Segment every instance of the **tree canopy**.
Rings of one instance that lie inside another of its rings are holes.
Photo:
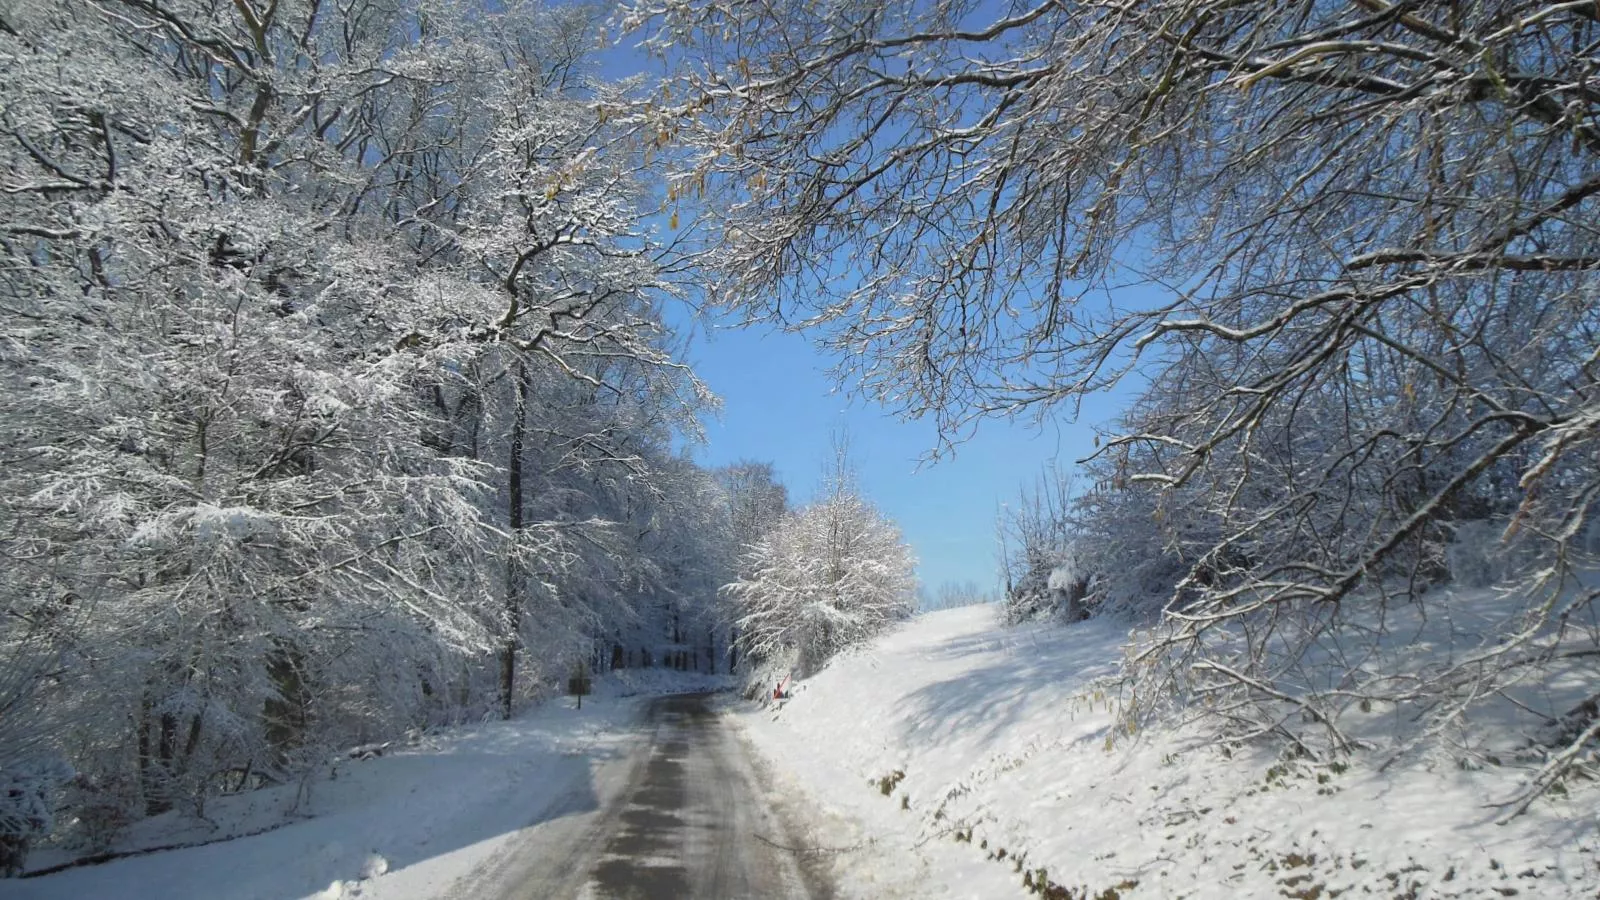
[[[987,414],[1056,414],[1137,366],[1150,385],[1088,468],[1083,551],[1098,545],[1098,597],[1129,596],[1162,615],[1157,639],[1135,658],[1131,710],[1204,699],[1250,734],[1304,735],[1303,720],[1346,747],[1335,721],[1349,707],[1418,698],[1403,652],[1380,651],[1365,626],[1392,602],[1447,603],[1445,558],[1477,521],[1498,535],[1494,581],[1512,608],[1451,672],[1430,674],[1421,719],[1440,726],[1527,672],[1579,667],[1591,688],[1600,674],[1571,655],[1600,641],[1591,624],[1595,594],[1578,575],[1591,565],[1600,392],[1596,379],[1600,97],[1593,85],[1600,21],[1592,4],[1503,0],[1464,3],[1168,0],[1133,2],[755,4],[639,0],[620,16],[652,46],[685,61],[669,94],[647,111],[690,149],[676,182],[714,198],[705,215],[718,240],[713,293],[744,316],[813,330],[869,395],[937,421],[955,439]],[[1317,650],[1347,660],[1353,640],[1383,659],[1307,675],[1299,665]],[[1127,551],[1153,530],[1166,565],[1137,565],[1145,582],[1129,585]],[[1541,786],[1600,728],[1594,722],[1571,734]]]

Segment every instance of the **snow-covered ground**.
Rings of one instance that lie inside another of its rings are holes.
[[[1600,896],[1599,790],[1575,785],[1570,795],[1540,801],[1526,814],[1502,825],[1487,801],[1511,795],[1527,773],[1514,764],[1468,769],[1423,755],[1379,769],[1388,756],[1370,754],[1327,765],[1274,757],[1268,749],[1222,747],[1196,727],[1150,732],[1108,748],[1111,707],[1097,680],[1114,672],[1128,633],[1107,621],[1002,628],[990,606],[923,615],[800,684],[783,707],[742,713],[746,734],[791,789],[812,795],[813,850],[833,857],[844,894],[865,897],[1025,897],[1031,884],[1048,882],[1051,897],[1089,898],[1588,897]]]
[[[1579,784],[1504,825],[1487,801],[1512,794],[1527,771],[1518,764],[1462,768],[1446,754],[1421,754],[1380,770],[1387,756],[1369,753],[1328,765],[1277,757],[1265,748],[1221,746],[1197,726],[1151,731],[1108,747],[1113,711],[1102,680],[1115,672],[1128,634],[1109,621],[1001,628],[990,606],[921,615],[800,684],[780,709],[730,699],[724,704],[771,771],[775,806],[798,821],[794,847],[808,861],[829,860],[842,897],[1027,897],[1030,884],[1054,900],[1160,898],[1504,897],[1600,897],[1600,789]],[[565,698],[514,719],[444,732],[367,760],[346,760],[308,781],[303,796],[293,786],[215,802],[206,823],[169,815],[142,823],[118,845],[124,849],[211,840],[207,846],[154,853],[3,884],[6,898],[368,898],[378,900],[472,896],[500,870],[558,847],[618,794],[629,756],[646,737],[634,726],[639,695],[725,686],[726,681],[654,670],[606,676],[580,712]],[[59,861],[61,851],[45,850],[30,862],[35,870]]]
[[[208,900],[285,900],[306,897],[394,900],[466,894],[459,887],[468,875],[490,867],[511,842],[537,840],[536,831],[559,830],[597,810],[620,777],[622,763],[641,736],[631,728],[642,695],[726,688],[729,679],[652,669],[614,673],[595,680],[595,692],[578,711],[569,697],[552,700],[510,721],[444,731],[365,760],[343,759],[303,783],[212,801],[205,822],[171,813],[141,822],[117,842],[117,851],[207,842],[204,846],[150,853],[33,878],[0,882],[0,893],[10,900],[85,900],[95,898],[201,898]],[[67,851],[42,848],[28,860],[32,871],[70,859]]]

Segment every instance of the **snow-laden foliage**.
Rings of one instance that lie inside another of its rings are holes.
[[[596,40],[592,8],[465,0],[237,1],[69,0],[8,5],[0,16],[0,543],[7,575],[0,589],[0,774],[72,762],[66,817],[83,835],[173,808],[199,813],[208,797],[293,777],[337,747],[498,708],[505,712],[625,627],[665,636],[663,615],[640,597],[716,617],[715,586],[726,580],[722,498],[710,479],[672,451],[713,399],[677,359],[658,307],[679,288],[666,251],[642,219],[657,205],[621,89],[590,77],[583,56]],[[32,809],[0,819],[0,840],[31,839],[42,827]],[[43,799],[34,778],[16,796]]]
[[[1015,503],[1002,506],[997,524],[1001,573],[1004,580],[1004,608],[1006,620],[1013,624],[1044,615],[1069,613],[1071,618],[1078,618],[1082,590],[1077,576],[1062,583],[1056,572],[1077,569],[1077,551],[1073,548],[1074,535],[1066,516],[1072,496],[1073,480],[1053,466],[1041,473],[1031,487],[1021,490]]]
[[[914,559],[898,528],[854,490],[844,487],[786,517],[748,551],[741,563],[741,577],[723,588],[736,608],[740,646],[752,660],[780,659],[802,677],[817,672],[836,652],[865,640],[912,611],[915,591]]]
[[[1348,711],[1399,703],[1425,732],[1452,728],[1484,706],[1539,696],[1538,686],[1583,686],[1539,701],[1533,715],[1565,719],[1564,701],[1583,724],[1546,749],[1549,766],[1530,781],[1530,797],[1584,761],[1600,730],[1593,703],[1600,676],[1589,525],[1600,490],[1599,304],[1600,98],[1592,86],[1600,24],[1591,3],[1497,0],[1450,4],[1159,0],[1135,3],[756,4],[641,0],[620,15],[654,46],[696,51],[668,101],[646,110],[695,149],[679,180],[716,196],[707,224],[724,238],[714,292],[745,315],[813,328],[873,396],[938,420],[952,439],[982,415],[1059,411],[1138,365],[1148,387],[1090,468],[1079,547],[1095,600],[1161,620],[1129,668],[1133,718],[1180,703],[1209,707],[1246,733],[1349,748],[1338,722]],[[1482,546],[1477,521],[1503,545],[1471,577],[1503,591],[1506,615],[1490,628],[1461,628],[1449,666],[1419,670],[1402,645],[1367,627],[1389,606],[1412,603],[1448,617],[1451,546]]]
[[[735,557],[728,562],[728,575],[724,584],[753,575],[746,565],[750,559],[749,553],[782,522],[790,511],[788,492],[770,463],[744,460],[714,470],[714,475],[725,496],[729,527],[727,545]],[[719,590],[719,598],[724,602],[723,616],[730,622],[729,641],[729,671],[734,671],[747,661],[738,655],[740,644],[736,622],[740,614],[738,605],[726,593]]]
[[[22,873],[28,852],[33,842],[49,834],[54,826],[54,800],[61,786],[72,777],[72,770],[58,758],[34,758],[18,764],[0,765],[0,877],[14,877]]]
[[[751,547],[777,525],[789,511],[788,491],[779,479],[772,464],[746,460],[715,469],[714,476],[725,493],[733,544],[741,549]]]

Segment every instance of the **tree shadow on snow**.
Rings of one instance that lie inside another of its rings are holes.
[[[1120,648],[1126,639],[1126,629],[1106,622],[1089,621],[1071,625],[1043,624],[966,636],[927,649],[925,659],[969,665],[960,675],[923,686],[905,697],[904,731],[908,743],[974,742],[986,746],[998,745],[1016,729],[1019,737],[1041,737],[1020,732],[1028,722],[1051,722],[1057,736],[1070,730],[1075,717],[1087,720],[1088,706],[1070,701],[1098,680],[1117,674],[1121,658]],[[1092,731],[1104,731],[1102,721]]]

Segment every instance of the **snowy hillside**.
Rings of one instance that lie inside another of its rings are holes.
[[[1588,786],[1540,802],[1507,824],[1494,823],[1501,811],[1484,804],[1513,793],[1526,771],[1512,762],[1472,769],[1424,753],[1381,768],[1391,756],[1371,751],[1325,765],[1212,741],[1198,725],[1157,731],[1109,746],[1110,702],[1097,680],[1115,671],[1127,633],[1107,621],[1002,628],[991,606],[922,615],[798,685],[789,702],[744,716],[749,736],[786,779],[820,800],[816,850],[834,855],[845,891],[860,896],[1005,897],[1037,892],[1054,898],[1418,897],[1595,897],[1600,890],[1595,790]]]

